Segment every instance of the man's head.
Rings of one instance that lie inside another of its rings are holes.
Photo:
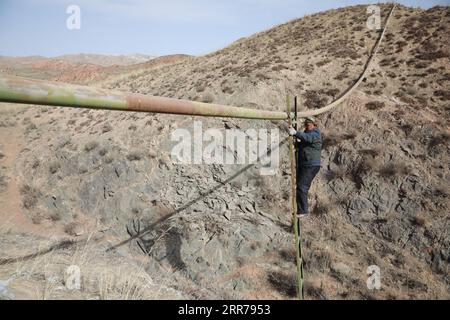
[[[312,117],[309,117],[305,118],[304,124],[305,128],[306,131],[310,131],[316,128],[317,127],[315,118],[311,116]]]

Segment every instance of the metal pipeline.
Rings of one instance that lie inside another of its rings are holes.
[[[32,79],[0,74],[0,102],[5,102],[27,104],[48,105],[68,107],[147,112],[200,116],[241,118],[252,119],[283,120],[287,119],[287,113],[280,111],[270,111],[223,105],[147,95],[122,92],[98,88]]]

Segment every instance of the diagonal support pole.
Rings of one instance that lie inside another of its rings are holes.
[[[295,137],[292,137],[291,140],[289,152],[290,154],[291,178],[291,190],[292,212],[292,220],[294,225],[295,237],[296,256],[297,270],[297,295],[299,300],[304,300],[303,277],[303,263],[301,247],[300,220],[297,217],[296,194],[296,168]],[[288,122],[289,126],[293,125],[292,124],[290,100],[288,95],[286,101],[287,106]],[[297,119],[295,113],[294,118],[296,124]]]

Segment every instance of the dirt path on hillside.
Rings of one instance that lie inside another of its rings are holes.
[[[22,183],[20,176],[15,171],[14,166],[21,151],[24,147],[23,129],[20,125],[9,127],[0,127],[0,144],[4,156],[0,161],[0,165],[4,167],[4,173],[7,178],[7,185],[5,190],[0,193],[0,232],[6,232],[10,231],[33,234],[34,235],[48,237],[49,233],[43,227],[33,223],[24,213],[21,206],[22,202],[22,198],[20,192],[20,187]]]

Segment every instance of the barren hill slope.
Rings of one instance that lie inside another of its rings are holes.
[[[175,165],[170,158],[172,131],[177,128],[192,130],[194,120],[201,121],[203,128],[278,128],[278,124],[264,121],[210,119],[163,115],[40,107],[15,109],[2,107],[0,125],[2,137],[17,135],[23,146],[12,168],[7,165],[0,174],[0,196],[5,203],[19,200],[2,197],[18,189],[21,212],[44,231],[61,230],[76,239],[100,231],[108,245],[115,245],[144,230],[145,234],[116,248],[113,253],[133,260],[143,255],[148,274],[189,297],[288,298],[295,297],[295,260],[290,218],[288,149],[284,145],[280,150],[280,170],[276,176],[261,176],[256,168],[249,169],[228,184],[221,183],[243,167],[239,165]],[[450,51],[448,39],[450,24],[450,7],[436,7],[426,11],[398,6],[370,76],[350,99],[336,110],[319,118],[325,139],[322,170],[314,183],[311,194],[313,216],[303,224],[307,298],[320,299],[349,298],[449,298],[450,227],[449,220],[449,101]],[[168,65],[148,66],[101,83],[105,87],[165,96],[284,111],[286,94],[298,95],[301,108],[317,108],[333,100],[357,79],[379,34],[366,28],[366,6],[354,6],[307,16],[240,40],[221,50],[202,57],[191,57]],[[367,268],[370,264],[380,266],[383,288],[373,291],[366,288]],[[7,242],[0,247],[3,256],[11,256]],[[390,7],[382,5],[383,21]],[[0,279],[8,274],[0,265]],[[75,226],[84,226],[84,231],[76,232]],[[0,144],[9,145],[3,138]]]

